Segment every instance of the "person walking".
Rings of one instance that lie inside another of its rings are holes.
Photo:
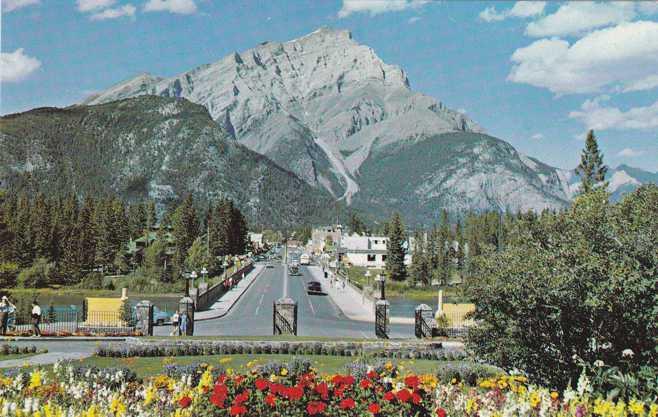
[[[0,335],[5,335],[7,331],[8,320],[9,312],[9,308],[7,296],[3,296],[0,302]]]
[[[187,333],[188,319],[187,313],[181,313],[180,318],[179,335],[186,335]]]
[[[33,333],[33,337],[41,337],[41,332],[39,327],[41,320],[42,316],[42,312],[40,307],[36,299],[32,304],[32,317]]]
[[[180,316],[178,312],[179,311],[175,311],[172,317],[172,330],[170,334],[170,336],[176,336],[180,334],[179,325]]]

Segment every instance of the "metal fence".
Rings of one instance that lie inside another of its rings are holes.
[[[204,292],[197,295],[195,301],[196,310],[201,311],[206,310],[224,294],[230,290],[228,283],[230,278],[233,278],[233,284],[236,285],[240,280],[243,273],[246,274],[250,272],[253,268],[253,262],[250,261],[232,274],[228,276],[223,280],[210,287]]]
[[[42,310],[42,316],[39,325],[39,329],[43,335],[80,334],[92,334],[133,333],[135,329],[134,318],[130,318],[126,320],[121,312],[109,311],[94,311],[83,313],[82,311],[70,310],[54,310],[46,308]],[[33,320],[29,312],[23,312],[10,316],[8,325],[10,332],[20,334],[31,333],[33,328]]]

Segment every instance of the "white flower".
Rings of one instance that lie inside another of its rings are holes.
[[[589,379],[585,373],[583,372],[580,376],[577,385],[577,391],[579,395],[580,396],[581,396],[586,392],[591,393],[592,391],[592,387],[591,387]]]
[[[593,364],[594,366],[599,368],[604,366],[604,362],[601,360],[596,360]]]
[[[624,349],[622,352],[622,357],[627,357],[632,358],[634,356],[634,352],[630,349]]]

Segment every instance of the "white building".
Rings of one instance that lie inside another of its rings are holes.
[[[374,268],[383,268],[385,265],[387,253],[388,238],[383,236],[360,236],[355,234],[350,236],[343,236],[341,242],[341,248],[340,252],[342,261],[355,266]],[[411,252],[410,248],[413,248],[412,237],[409,241],[405,242],[405,248],[407,252],[405,256],[405,265],[411,264]]]
[[[263,246],[263,234],[261,233],[248,233],[248,237],[250,242],[251,242],[253,248],[258,249],[262,248]]]

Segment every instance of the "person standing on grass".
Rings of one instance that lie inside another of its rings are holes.
[[[175,311],[172,317],[172,326],[173,328],[171,334],[170,332],[170,336],[175,336],[180,334],[179,325],[180,316],[178,312],[179,311]]]
[[[32,316],[33,334],[34,332],[33,337],[41,337],[41,334],[39,326],[41,321],[42,313],[41,309],[37,301],[35,300],[32,304]]]

